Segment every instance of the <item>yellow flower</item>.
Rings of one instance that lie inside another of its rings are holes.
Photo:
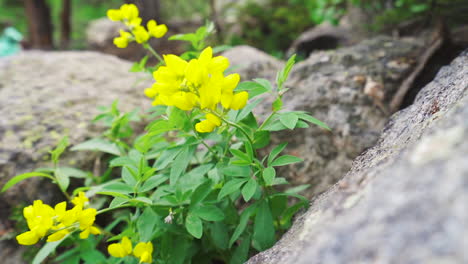
[[[148,31],[150,34],[152,36],[156,38],[160,38],[164,36],[167,33],[168,29],[166,25],[165,24],[157,25],[156,21],[154,20],[150,20],[147,24]]]
[[[126,48],[128,45],[132,40],[132,35],[128,32],[121,30],[120,31],[120,37],[118,37],[114,38],[113,43],[119,48]]]
[[[109,245],[108,247],[108,251],[111,256],[121,258],[125,257],[131,254],[132,252],[132,244],[130,240],[127,236],[125,236],[121,239],[121,243],[114,243]]]
[[[136,42],[140,44],[145,43],[147,42],[150,37],[149,33],[147,31],[143,26],[136,26],[132,31],[132,32],[135,37]]]
[[[89,234],[97,235],[102,233],[101,232],[97,227],[93,226],[90,226],[86,228],[79,234],[80,239],[85,239],[89,237]]]
[[[151,242],[139,242],[135,247],[133,252],[134,256],[140,259],[140,263],[151,263],[152,261],[153,246]]]
[[[60,240],[68,234],[71,232],[67,229],[63,229],[48,236],[47,241],[48,242],[52,242]]]
[[[17,236],[16,238],[19,244],[24,245],[32,245],[38,242],[41,237],[35,232],[33,231],[27,231]]]
[[[210,113],[209,112],[206,116],[207,119],[200,122],[195,125],[195,129],[199,132],[202,133],[207,133],[211,132],[217,127],[221,125],[221,119],[214,115]]]
[[[246,105],[248,98],[248,93],[244,91],[235,94],[233,93],[223,93],[221,100],[221,102],[224,108],[229,109],[237,110],[242,109]]]
[[[134,19],[139,17],[139,11],[136,5],[132,4],[123,4],[120,8],[120,10],[122,14],[122,18],[127,20],[130,21]]]
[[[86,197],[84,192],[79,192],[78,196],[74,197],[71,202],[75,205],[81,205],[83,208],[88,201],[89,203],[89,199]]]
[[[110,20],[115,21],[121,21],[123,18],[121,10],[117,9],[111,9],[107,11],[107,16]]]

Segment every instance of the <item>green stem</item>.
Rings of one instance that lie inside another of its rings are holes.
[[[145,43],[144,42],[143,47],[150,51],[151,54],[152,52],[152,55],[156,57],[160,62],[164,64],[164,61],[162,57],[147,43]]]
[[[195,138],[199,140],[208,150],[214,157],[216,160],[220,160],[219,159],[216,152],[207,144],[206,143],[198,134],[194,129],[194,132]]]
[[[126,205],[123,205],[116,207],[103,209],[98,211],[96,215],[97,215],[108,212],[113,210],[129,207],[133,206],[129,204]]]
[[[218,115],[217,113],[213,112],[213,114],[214,114],[220,118],[223,121],[229,125],[234,127],[241,131],[246,137],[252,146],[253,146],[253,141],[249,134],[240,126],[237,124],[229,121]]]
[[[261,131],[263,129],[264,125],[266,125],[270,120],[277,112],[278,111],[273,111],[262,124],[258,129],[258,131]]]

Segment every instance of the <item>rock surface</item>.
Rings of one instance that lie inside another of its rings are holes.
[[[128,72],[131,64],[115,57],[92,52],[24,52],[23,54],[0,60],[0,140],[0,186],[4,185],[6,181],[15,175],[31,171],[37,167],[51,166],[45,160],[49,151],[63,135],[68,135],[72,144],[84,141],[102,131],[103,127],[89,123],[98,112],[98,106],[110,106],[113,100],[120,99],[119,109],[129,111],[138,107],[144,109],[150,107],[150,100],[144,98],[143,89],[149,86],[151,82],[137,83],[139,79],[147,76]],[[0,234],[8,233],[13,226],[8,219],[12,208],[21,203],[30,204],[34,199],[52,200],[52,193],[57,193],[56,187],[44,180],[27,179],[1,195],[2,201],[0,205]],[[82,152],[73,152],[64,157],[63,166],[80,166],[93,164],[95,156]],[[5,253],[6,245],[0,245]]]
[[[284,62],[277,59],[262,51],[250,46],[244,45],[240,45],[232,48],[222,54],[224,56],[228,58],[233,72],[239,73],[242,79],[246,81],[251,80],[255,78],[263,78],[271,80],[275,79],[277,71],[278,71],[284,66]]]
[[[435,264],[468,263],[467,245],[468,229],[468,212],[466,208],[468,200],[468,123],[468,49],[449,65],[441,70],[434,81],[427,85],[418,95],[414,104],[392,116],[377,144],[355,160],[352,168],[341,181],[326,193],[318,197],[307,212],[296,220],[292,228],[274,247],[251,258],[248,264],[289,264],[340,263],[381,264],[394,263],[405,264],[414,263]]]
[[[300,110],[309,112],[315,117],[329,125],[333,131],[330,133],[316,126],[273,134],[273,143],[278,144],[285,141],[289,142],[287,152],[305,159],[304,163],[282,168],[278,173],[289,178],[295,184],[312,184],[305,194],[310,198],[325,191],[345,175],[351,166],[352,160],[368,148],[375,144],[390,114],[387,109],[390,101],[400,85],[416,66],[417,59],[425,47],[423,39],[407,39],[401,40],[384,37],[377,37],[354,46],[333,51],[313,53],[308,59],[297,64],[292,70],[286,86],[291,88],[284,96],[284,108],[291,110]],[[269,109],[272,102],[266,99],[262,109]]]

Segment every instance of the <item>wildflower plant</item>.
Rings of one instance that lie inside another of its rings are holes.
[[[151,53],[161,60],[160,65],[150,71],[155,83],[143,92],[152,100],[154,106],[143,115],[119,112],[117,102],[94,119],[103,122],[110,128],[101,136],[74,146],[72,151],[100,151],[111,157],[106,171],[99,175],[72,168],[59,166],[59,158],[69,144],[65,137],[51,153],[54,168],[44,168],[14,177],[2,188],[3,192],[22,180],[36,176],[48,178],[56,183],[68,201],[60,203],[52,207],[37,200],[23,211],[30,230],[17,236],[18,243],[24,245],[35,244],[42,239],[47,241],[32,263],[40,263],[60,245],[68,249],[56,255],[55,260],[61,263],[79,263],[80,259],[90,263],[212,263],[216,261],[235,264],[244,262],[251,254],[270,248],[283,232],[290,227],[292,218],[297,211],[308,206],[308,200],[297,194],[309,186],[300,186],[281,191],[276,188],[289,182],[278,174],[276,168],[303,161],[298,157],[281,154],[285,147],[285,143],[273,147],[268,155],[261,155],[259,151],[270,144],[270,132],[308,127],[310,123],[329,129],[325,124],[302,111],[285,111],[282,107],[282,96],[287,90],[284,85],[296,57],[291,57],[284,68],[278,73],[275,86],[265,79],[241,82],[239,74],[229,72],[228,58],[213,55],[216,48],[201,47],[209,27],[205,27],[193,34],[180,35],[175,38],[191,42],[193,50],[183,56],[168,54],[160,57],[151,47]],[[129,29],[114,40],[115,45],[122,48],[133,40],[149,48],[148,38],[164,36],[168,28],[151,21],[143,28],[136,6],[127,3],[119,9],[108,11],[108,18],[123,22]],[[251,111],[264,100],[263,93],[275,97],[270,115],[261,123]],[[143,118],[151,120],[143,134],[134,137],[131,122]],[[84,186],[70,190],[70,178],[84,179]],[[103,215],[113,220],[100,228],[94,223]],[[108,251],[104,254],[98,250],[104,244]],[[139,67],[146,68],[145,63],[139,63]]]

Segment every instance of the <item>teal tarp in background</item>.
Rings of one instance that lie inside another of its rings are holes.
[[[19,52],[21,48],[20,42],[23,38],[22,34],[14,28],[12,27],[7,27],[5,29],[0,37],[0,57],[4,57],[7,56],[12,55]]]

